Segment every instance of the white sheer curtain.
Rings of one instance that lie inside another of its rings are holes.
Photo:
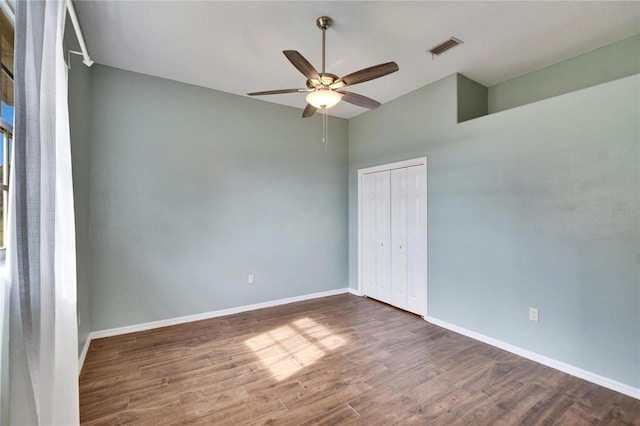
[[[66,5],[64,1],[18,1],[16,13],[15,88],[15,140],[11,174],[6,265],[9,290],[9,354],[8,423],[14,425],[71,425],[80,423],[78,409],[75,235],[67,96],[67,74],[63,52],[63,39]]]

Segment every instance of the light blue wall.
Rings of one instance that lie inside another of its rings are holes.
[[[521,76],[500,84],[490,87],[488,91],[489,113],[501,111],[595,85],[640,73],[640,35],[612,44],[531,73]]]
[[[450,77],[349,121],[350,286],[357,288],[357,170],[363,167],[427,155],[428,159],[429,315],[462,327],[639,388],[640,384],[640,138],[639,131],[640,77],[633,76],[455,125],[449,104],[456,96]],[[528,320],[528,307],[539,307],[540,323]]]
[[[93,331],[200,313],[347,287],[348,278],[347,200],[347,121],[330,118],[328,149],[322,143],[321,116],[302,120],[300,110],[94,64],[92,71],[92,139],[90,181],[91,231],[91,310]],[[255,285],[247,284],[247,274],[255,274]]]
[[[89,177],[91,141],[90,137],[91,115],[90,107],[92,94],[91,89],[91,69],[83,64],[80,56],[70,54],[71,65],[68,78],[69,116],[73,177],[75,218],[76,238],[77,303],[78,327],[78,350],[80,354],[91,331],[91,314],[89,256],[90,249],[89,242]],[[68,48],[79,50],[71,22],[67,21],[65,39]]]

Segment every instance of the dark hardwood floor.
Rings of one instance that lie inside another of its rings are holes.
[[[372,300],[349,295],[340,295],[170,327],[92,341],[80,378],[81,421],[83,425],[106,424],[162,425],[167,424],[239,425],[250,424],[304,425],[309,424],[370,425],[414,424],[425,425],[554,425],[640,425],[640,401],[598,386],[430,324],[418,317]]]

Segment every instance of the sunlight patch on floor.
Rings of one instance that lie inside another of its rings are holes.
[[[285,379],[317,361],[331,352],[347,343],[346,339],[339,335],[332,332],[326,327],[309,318],[305,317],[291,322],[288,324],[260,334],[245,341],[246,345],[252,349],[263,365],[269,369],[274,378],[281,380]],[[265,355],[273,353],[270,348],[275,349],[281,356]]]

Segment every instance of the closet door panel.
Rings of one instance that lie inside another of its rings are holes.
[[[406,169],[401,169],[391,170],[391,272],[392,304],[403,309],[408,309],[407,284],[407,237],[406,233],[407,217],[407,176]]]
[[[375,259],[377,288],[376,289],[376,298],[387,303],[391,303],[391,282],[390,269],[391,258],[390,241],[391,237],[390,232],[390,171],[376,172],[376,202],[375,225],[377,236],[377,251]]]
[[[363,261],[363,285],[365,294],[375,298],[377,292],[376,267],[377,239],[375,215],[376,211],[376,178],[374,174],[368,174],[363,176],[363,184],[362,182],[363,194],[362,230],[364,250]]]
[[[422,315],[426,314],[426,266],[427,260],[426,256],[427,240],[427,218],[426,165],[407,167],[407,272],[408,294],[408,306],[407,310]]]

